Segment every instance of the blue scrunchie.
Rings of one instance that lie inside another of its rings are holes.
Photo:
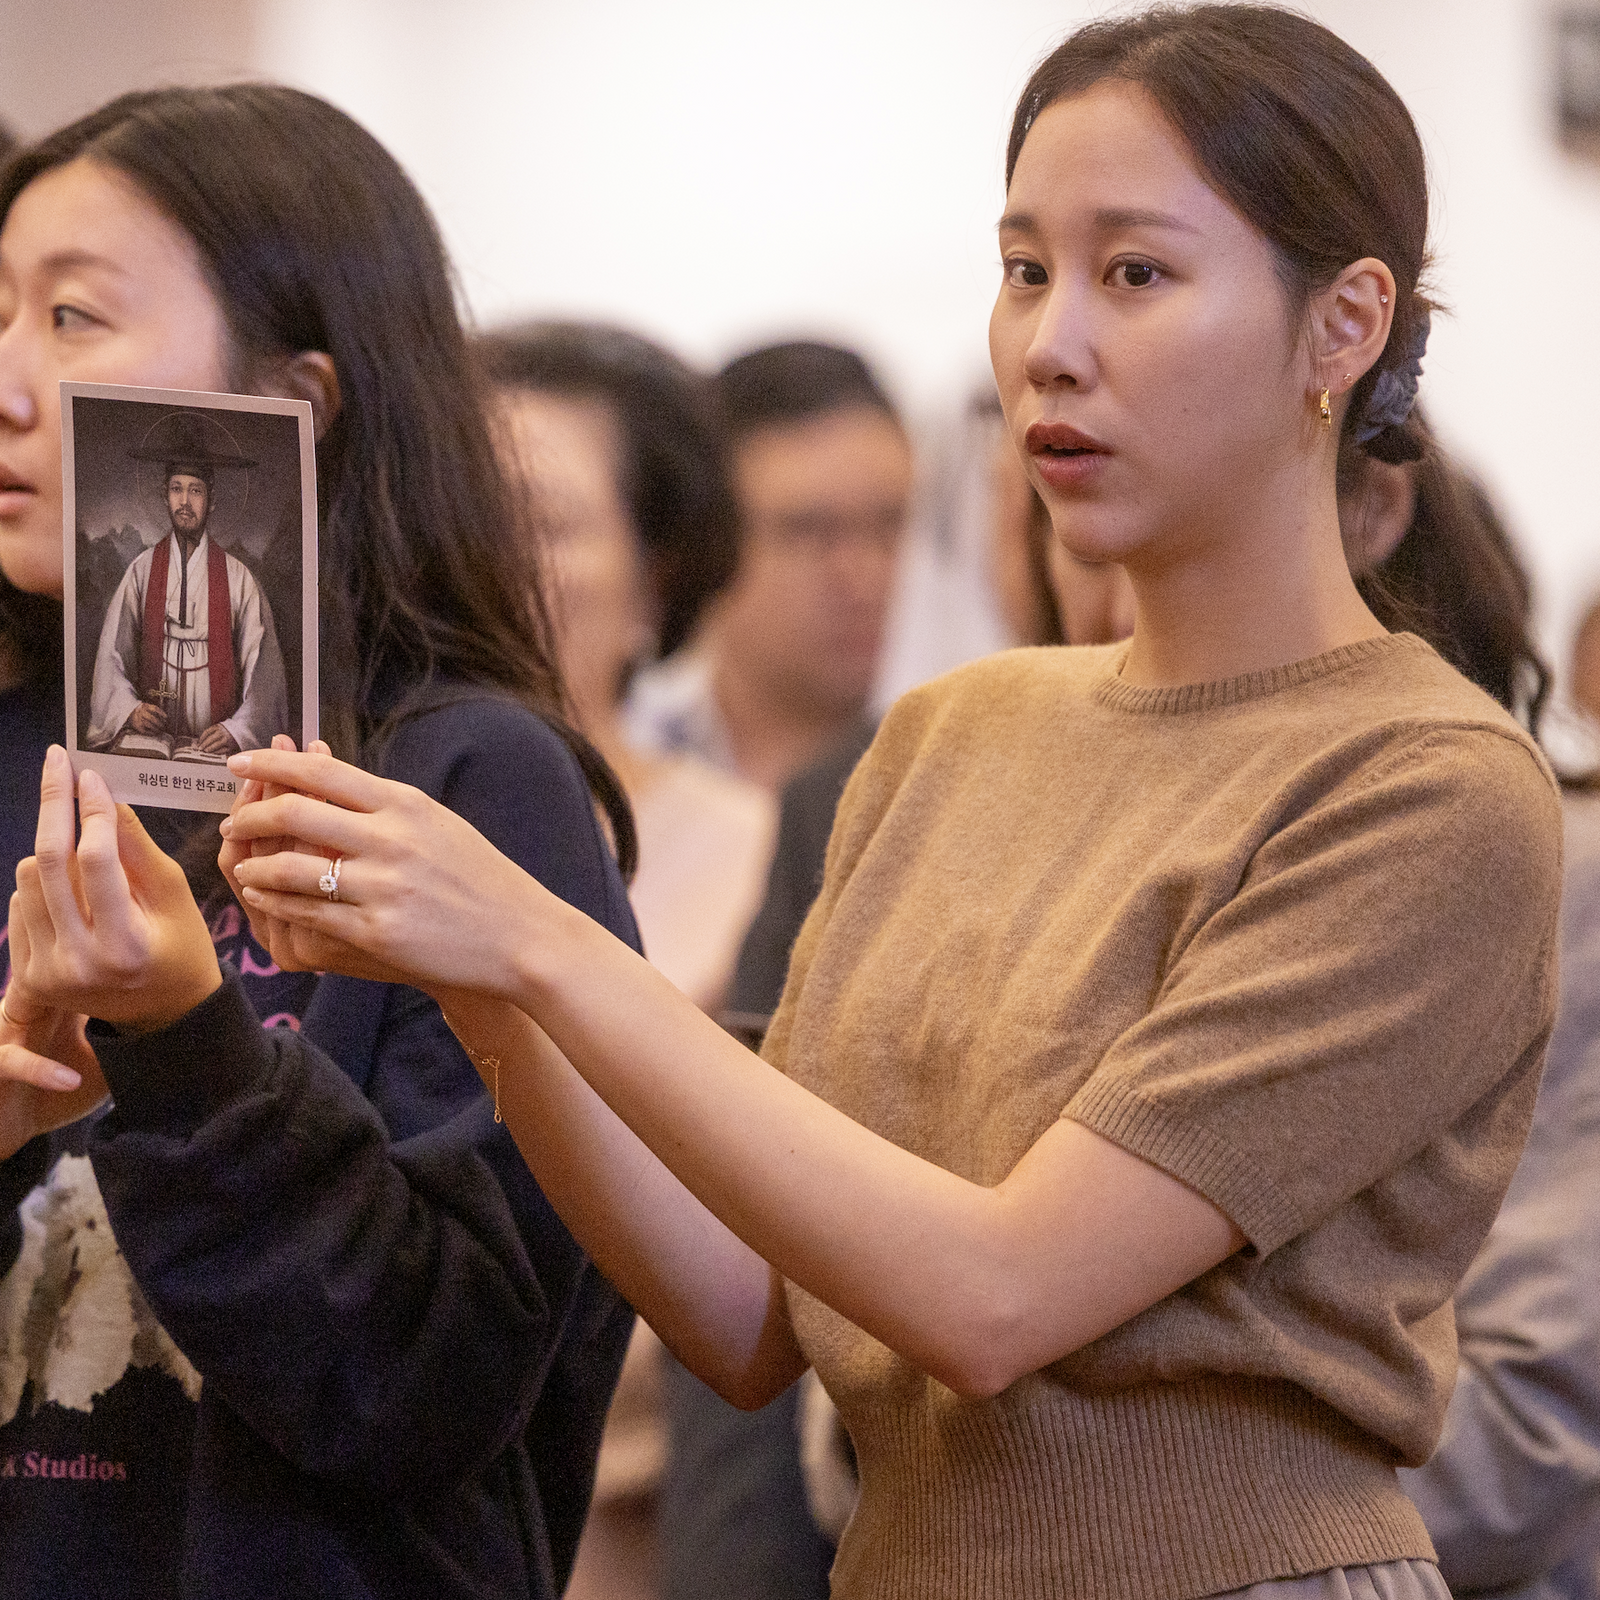
[[[1387,428],[1402,426],[1415,405],[1423,358],[1431,329],[1431,314],[1424,310],[1403,368],[1384,370],[1377,379],[1354,434],[1355,443],[1366,444]]]

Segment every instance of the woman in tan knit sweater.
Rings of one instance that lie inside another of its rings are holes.
[[[1189,1598],[1272,1582],[1323,1595],[1443,1596],[1426,1534],[1393,1472],[1432,1449],[1454,1373],[1452,1290],[1492,1220],[1527,1128],[1550,1019],[1560,820],[1553,780],[1524,731],[1415,637],[1385,633],[1351,583],[1340,542],[1334,483],[1341,450],[1403,460],[1426,317],[1424,161],[1410,116],[1372,66],[1308,19],[1262,7],[1206,6],[1093,25],[1066,41],[1034,74],[1013,126],[992,349],[1009,425],[1069,551],[1124,564],[1137,591],[1138,627],[1127,645],[1009,652],[912,692],[893,709],[842,801],[824,877],[760,1064],[618,942],[544,891],[423,796],[317,757],[255,753],[236,769],[304,792],[245,806],[232,820],[224,858],[279,961],[412,978],[441,998],[553,1204],[683,1360],[732,1399],[755,1405],[814,1364],[856,1440],[864,1492],[834,1569],[839,1596]],[[247,852],[282,835],[343,862],[336,904],[318,896],[316,856]],[[40,929],[24,981],[48,987],[55,952]]]

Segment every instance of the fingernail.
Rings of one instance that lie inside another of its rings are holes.
[[[60,1090],[70,1090],[78,1088],[81,1084],[81,1077],[76,1071],[61,1065],[53,1066],[48,1076],[48,1081],[51,1087]]]
[[[263,898],[261,891],[241,884],[241,895],[248,904],[257,905],[261,903]]]
[[[229,757],[227,763],[229,769],[237,775],[248,775],[251,769],[251,754],[246,752],[240,752]]]
[[[231,817],[223,817],[219,823],[219,832],[225,839],[231,835],[233,823]]]
[[[66,762],[67,758],[64,747],[52,743],[47,750],[45,761],[47,767],[57,767]]]

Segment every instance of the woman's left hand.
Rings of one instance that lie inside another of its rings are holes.
[[[129,806],[116,806],[102,777],[88,769],[77,779],[81,836],[74,846],[73,773],[64,749],[52,745],[45,761],[35,855],[19,863],[11,914],[13,928],[20,920],[27,937],[14,947],[13,982],[24,1004],[96,1017],[134,1031],[154,1031],[178,1020],[221,986],[222,978],[210,936],[181,868],[155,847]]]
[[[509,998],[518,992],[515,952],[554,935],[565,917],[581,917],[491,844],[466,821],[410,785],[380,778],[325,756],[271,749],[247,752],[229,761],[234,774],[280,788],[278,796],[239,806],[224,826],[235,884],[255,923],[268,926],[271,952],[280,965],[308,966],[409,983],[427,990],[457,988]],[[246,845],[259,839],[294,840],[294,847],[263,856],[247,854]]]

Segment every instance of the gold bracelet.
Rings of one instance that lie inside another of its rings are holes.
[[[493,1077],[494,1123],[499,1124],[503,1121],[500,1108],[499,1073],[502,1059],[497,1055],[481,1055],[467,1042],[454,1022],[441,1008],[441,1014],[462,1048],[474,1066],[492,1071]]]

